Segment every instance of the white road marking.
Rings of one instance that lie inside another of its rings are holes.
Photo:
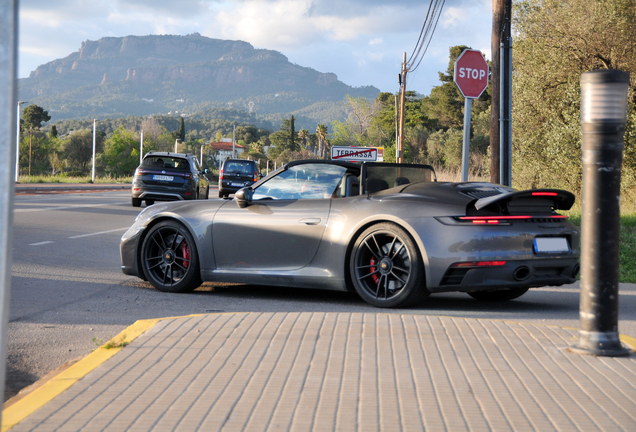
[[[123,231],[128,229],[128,227],[124,228],[122,228],[110,230],[106,231],[96,232],[85,234],[68,237],[68,239],[76,239],[81,238],[98,235],[111,233],[119,231]]]
[[[128,202],[119,202],[115,203],[93,204],[84,204],[65,206],[56,207],[36,208],[24,208],[14,209],[14,213],[37,212],[42,211],[63,210],[81,208],[102,207],[106,206],[127,205],[131,204]]]
[[[38,246],[48,244],[55,243],[52,241],[44,241],[40,242],[29,244],[29,246]]]

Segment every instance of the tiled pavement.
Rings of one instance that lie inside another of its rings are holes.
[[[367,431],[562,430],[636,431],[636,356],[614,358],[573,355],[565,350],[577,340],[578,330],[511,322],[402,314],[292,313],[232,313],[203,315],[162,320],[19,423],[10,431],[125,431],[217,431],[312,430]]]

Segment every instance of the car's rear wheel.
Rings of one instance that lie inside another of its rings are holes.
[[[350,275],[354,287],[363,300],[377,307],[405,307],[421,301],[430,295],[425,285],[423,264],[418,250],[411,238],[402,228],[390,223],[379,223],[368,228],[357,239],[352,250],[350,261]]]
[[[206,200],[209,199],[209,186],[207,186],[206,189],[205,198]]]
[[[146,206],[149,206],[154,204],[155,202],[155,200],[151,200],[147,199],[146,201],[145,199]]]
[[[481,301],[487,301],[496,302],[512,300],[517,298],[521,296],[527,292],[530,288],[515,288],[513,289],[509,289],[493,291],[485,291],[469,292],[468,294],[475,299]]]
[[[135,207],[140,207],[142,202],[143,201],[139,198],[132,198],[132,206]]]
[[[224,198],[225,196],[226,195],[222,192],[220,190],[218,194],[219,198]]]
[[[167,292],[190,292],[197,288],[201,283],[197,251],[193,238],[185,227],[178,222],[167,220],[159,223],[152,228],[143,241],[141,253],[141,262],[144,274],[149,282],[159,290]]]

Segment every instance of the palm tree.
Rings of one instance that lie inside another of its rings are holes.
[[[325,156],[325,141],[327,137],[328,132],[327,127],[323,124],[318,124],[317,126],[316,133],[318,140],[319,146],[319,150],[318,154],[321,159],[326,157]]]
[[[307,140],[309,136],[309,134],[308,130],[304,129],[299,130],[298,135],[298,136],[301,140],[301,144],[303,149],[306,148],[307,144]]]

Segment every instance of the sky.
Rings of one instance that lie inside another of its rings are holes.
[[[19,78],[25,78],[40,65],[68,55],[79,50],[82,42],[109,36],[116,37],[157,34],[185,35],[197,32],[210,38],[247,41],[255,47],[279,51],[293,63],[323,72],[334,72],[342,82],[355,87],[372,85],[385,92],[397,92],[403,52],[409,57],[413,52],[429,6],[429,0],[124,0],[21,0],[19,14]],[[490,61],[490,36],[492,24],[492,0],[446,0],[438,25],[428,49],[418,68],[407,75],[407,89],[428,95],[431,88],[439,84],[438,72],[447,70],[450,46],[463,44],[482,51]]]

